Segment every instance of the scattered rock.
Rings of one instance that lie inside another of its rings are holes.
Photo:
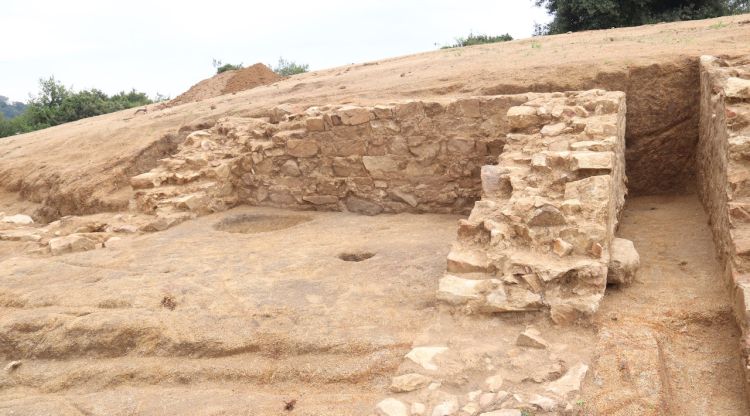
[[[459,409],[459,403],[457,398],[453,397],[453,398],[441,403],[433,408],[432,416],[452,416],[458,413]]]
[[[636,250],[632,241],[620,238],[616,238],[612,241],[610,260],[608,271],[607,282],[611,284],[630,285],[635,279],[638,270],[640,266],[639,254]]]
[[[441,347],[417,347],[408,353],[405,357],[427,370],[434,371],[438,370],[437,365],[432,361],[436,356],[447,351],[448,347]]]
[[[33,219],[30,216],[22,214],[17,214],[10,216],[3,216],[0,220],[0,222],[13,224],[20,225],[29,225],[34,223]]]
[[[579,391],[588,370],[588,365],[581,363],[579,363],[569,369],[568,372],[559,379],[548,384],[546,390],[564,399],[571,393]]]
[[[376,412],[378,416],[409,416],[408,410],[406,405],[400,401],[396,399],[392,398],[388,398],[383,400],[376,405]]]
[[[0,241],[18,241],[35,242],[39,242],[43,238],[39,234],[39,230],[35,228],[23,228],[19,229],[0,230]]]
[[[392,384],[391,382],[390,390],[397,393],[404,392],[411,392],[426,387],[432,380],[428,377],[415,373],[411,373],[392,378]]]
[[[517,346],[533,348],[544,349],[548,348],[548,342],[542,338],[540,331],[533,327],[529,327],[519,335],[516,342]]]
[[[59,255],[67,253],[86,251],[92,250],[97,247],[97,242],[82,235],[75,234],[71,234],[63,237],[57,237],[49,240],[48,244],[52,255]]]

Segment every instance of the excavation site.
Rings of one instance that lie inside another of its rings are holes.
[[[717,19],[565,34],[407,56],[307,73],[235,88],[230,76],[204,81],[173,102],[98,116],[0,140],[0,415],[257,415],[512,416],[750,415],[750,14]]]

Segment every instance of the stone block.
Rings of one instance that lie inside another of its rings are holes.
[[[724,89],[726,97],[741,99],[750,99],[750,80],[735,77],[731,77],[727,79],[726,84]]]
[[[614,152],[573,152],[571,155],[571,163],[570,170],[611,170],[614,165]]]
[[[355,106],[348,105],[340,108],[336,113],[339,117],[343,125],[348,125],[352,126],[367,123],[371,120],[372,116],[371,112],[366,108]]]
[[[67,236],[52,238],[48,243],[52,255],[58,255],[75,252],[88,251],[97,248],[97,241],[90,239],[82,235],[72,234]]]
[[[537,108],[526,106],[516,106],[509,109],[507,113],[508,123],[512,129],[521,130],[525,130],[531,128],[536,127],[540,124],[541,120],[537,113]]]
[[[461,244],[454,244],[447,258],[447,269],[449,273],[490,273],[494,268],[488,258],[485,251],[465,246]]]
[[[383,207],[376,203],[365,199],[354,196],[350,196],[346,200],[345,204],[348,210],[355,213],[371,216],[377,215],[383,212]]]
[[[607,282],[611,284],[626,285],[630,285],[635,279],[638,270],[640,266],[639,254],[636,250],[632,241],[620,238],[615,238],[612,243],[611,248],[610,261],[608,271]]]
[[[308,117],[305,121],[306,125],[306,129],[311,132],[316,132],[325,131],[325,123],[323,117]]]
[[[373,178],[380,179],[386,179],[389,175],[399,171],[399,164],[397,160],[390,156],[362,156],[362,162],[366,170],[368,171]]]
[[[312,157],[317,155],[319,149],[318,145],[315,141],[307,139],[290,139],[286,142],[287,152],[288,154],[295,157]]]

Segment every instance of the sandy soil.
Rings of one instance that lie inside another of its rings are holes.
[[[643,415],[725,416],[750,414],[744,387],[739,347],[739,331],[733,318],[729,296],[722,283],[721,268],[714,255],[715,251],[706,216],[696,196],[678,196],[633,198],[628,201],[619,232],[622,237],[633,240],[641,258],[641,267],[637,283],[629,288],[608,290],[596,320],[599,333],[595,361],[586,387],[586,415],[628,416]]]
[[[242,208],[185,223],[167,231],[123,240],[116,247],[50,258],[15,257],[0,261],[0,355],[7,360],[21,359],[23,364],[12,373],[0,372],[0,415],[48,414],[46,409],[72,409],[58,414],[114,415],[149,414],[246,414],[271,415],[283,413],[284,400],[297,400],[297,415],[369,415],[418,333],[435,316],[435,292],[455,230],[457,217],[433,215],[384,215],[373,218],[339,213],[304,213],[265,209]],[[372,253],[372,257],[359,263],[340,260],[341,253]],[[236,221],[261,216],[261,221]]]

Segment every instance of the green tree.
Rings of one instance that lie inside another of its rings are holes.
[[[585,30],[632,26],[663,21],[675,21],[708,18],[750,11],[750,0],[595,0],[533,0],[538,7],[544,7],[553,17],[553,21],[548,25],[536,27],[536,34],[555,34]]]
[[[111,96],[97,89],[84,90],[77,92],[57,81],[54,77],[41,79],[39,94],[31,98],[25,111],[19,116],[12,119],[0,118],[0,137],[37,130],[85,118],[104,114],[149,104],[153,102],[146,94],[135,90],[121,92]]]
[[[293,61],[288,61],[281,57],[280,56],[277,66],[273,68],[274,72],[282,76],[289,76],[302,73],[308,72],[309,68],[309,64],[298,64]]]

